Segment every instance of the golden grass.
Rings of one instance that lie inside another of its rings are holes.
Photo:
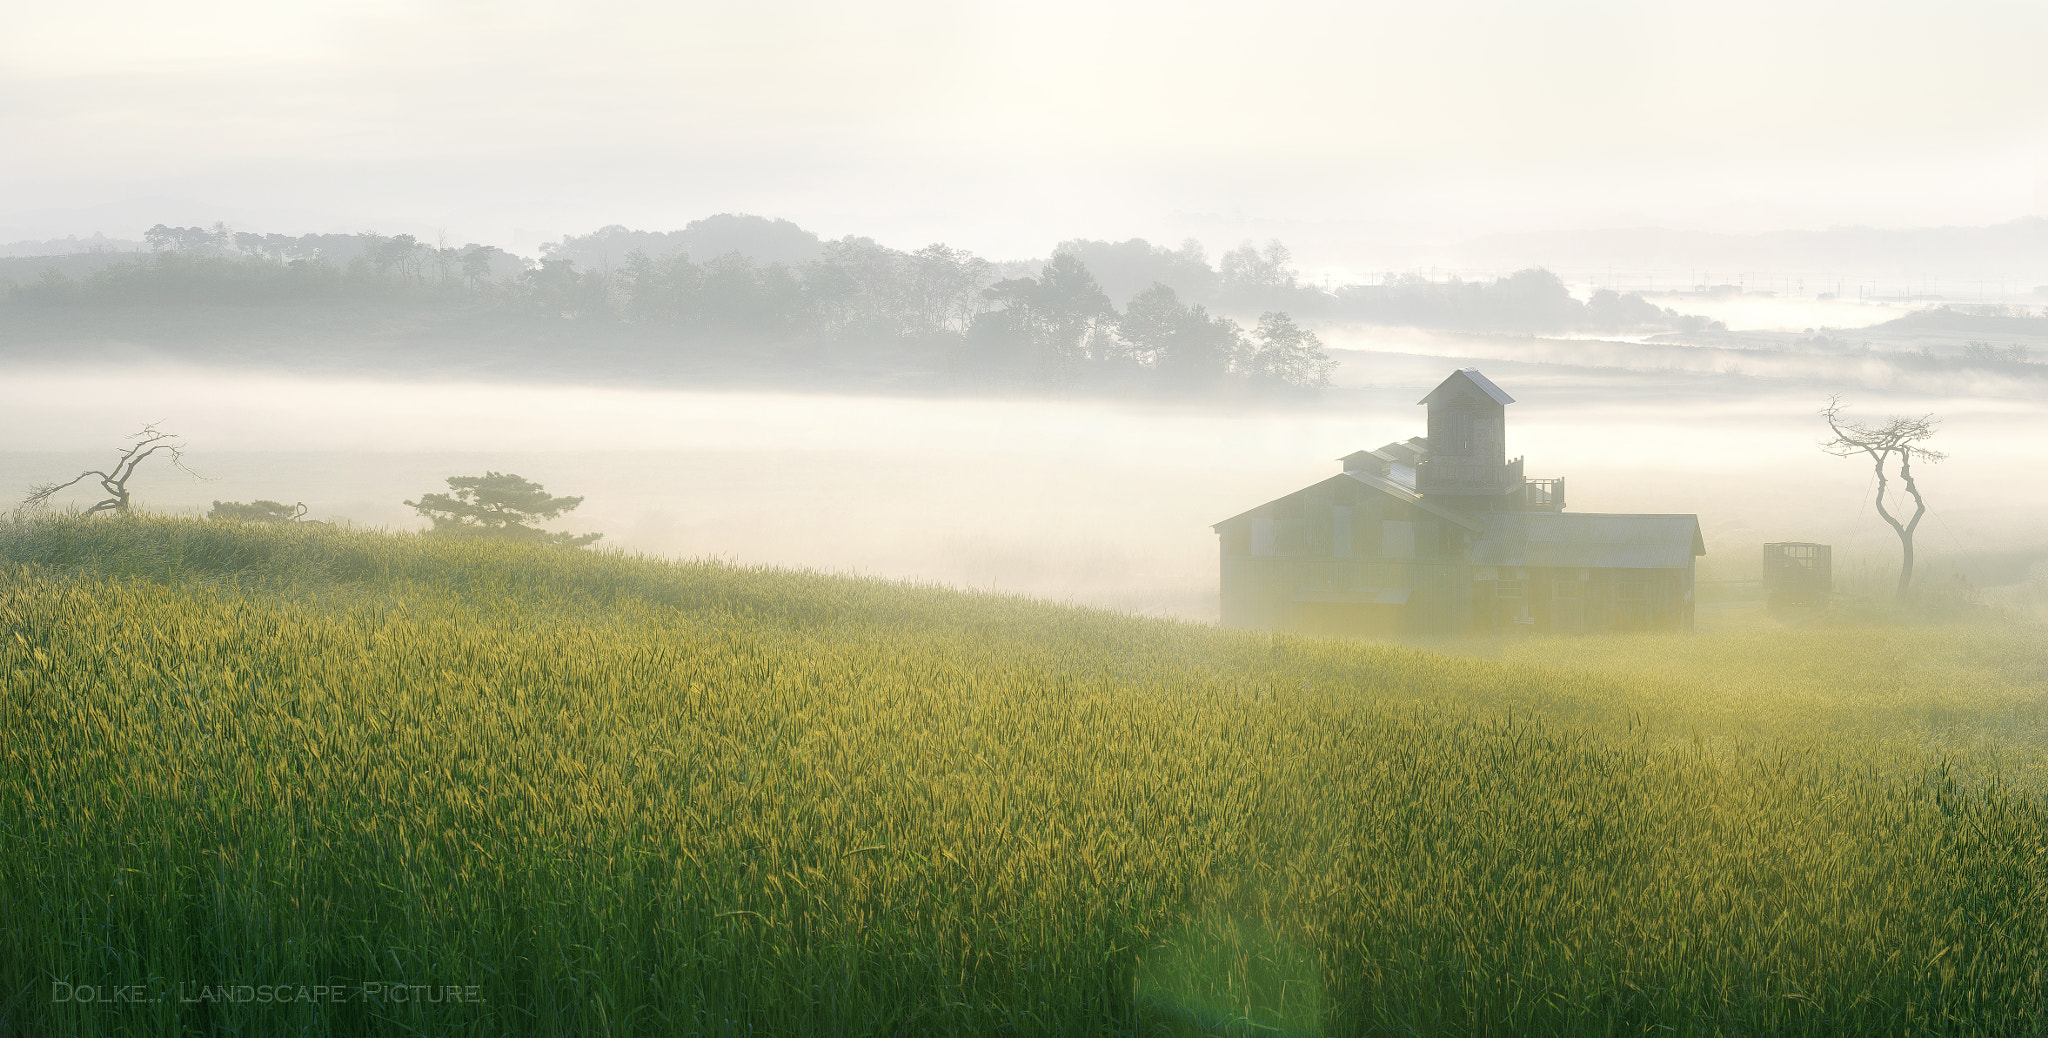
[[[1514,645],[1501,660],[1234,632],[883,582],[465,541],[138,518],[0,526],[0,835],[0,1034],[730,1034],[2035,1033],[2041,1029],[2048,822],[2034,793],[1945,760],[1946,735],[1966,731],[1966,762],[2001,746],[2031,750],[2041,641],[2027,630],[1754,633],[1735,640],[1620,639]],[[218,985],[334,985],[341,1003],[233,1004],[185,998]],[[475,987],[478,1001],[399,1002],[360,991],[373,983]],[[54,985],[141,985],[158,1002],[88,1004],[51,997]],[[1887,666],[1862,662],[1873,645],[1904,652]]]

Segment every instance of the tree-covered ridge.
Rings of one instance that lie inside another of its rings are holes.
[[[1531,333],[1536,334],[1578,332],[1613,334],[1658,331],[1695,332],[1726,329],[1721,323],[1659,307],[1635,293],[1625,295],[1606,289],[1595,289],[1583,303],[1574,297],[1560,278],[1549,270],[1532,267],[1492,281],[1466,281],[1454,276],[1443,282],[1433,282],[1414,274],[1390,275],[1374,285],[1348,285],[1335,290],[1335,310],[1377,323],[1483,332]]]
[[[800,262],[762,261],[739,247],[701,258],[677,247],[695,239],[796,256],[804,251],[803,233],[791,223],[729,219],[704,221],[667,237],[612,227],[549,245],[538,263],[526,264],[489,246],[435,247],[407,235],[256,235],[226,229],[154,228],[148,257],[112,264],[79,279],[53,274],[7,292],[14,306],[31,307],[292,303],[314,300],[408,302],[509,312],[531,322],[583,321],[627,325],[688,338],[714,337],[823,359],[835,344],[921,347],[964,375],[1002,383],[1060,387],[1097,384],[1314,390],[1327,385],[1332,364],[1316,337],[1281,310],[1264,312],[1251,330],[1155,282],[1120,312],[1076,255],[1063,250],[1044,265],[998,264],[939,243],[908,253],[857,236],[816,243],[814,258]]]
[[[1376,284],[1326,288],[1303,282],[1281,242],[1232,248],[1215,265],[1193,239],[1171,250],[1142,240],[1062,242],[1044,262],[996,262],[941,243],[906,252],[857,235],[826,241],[788,221],[727,214],[663,234],[612,226],[544,245],[538,262],[480,244],[429,244],[409,235],[337,234],[293,236],[158,225],[145,235],[152,252],[73,277],[51,269],[27,284],[0,283],[0,300],[29,309],[162,307],[183,304],[239,306],[314,302],[401,304],[453,313],[486,312],[534,328],[575,321],[629,328],[652,341],[717,341],[760,352],[761,363],[826,363],[849,348],[867,351],[867,364],[943,366],[955,378],[1009,385],[1315,390],[1327,386],[1333,365],[1310,324],[1355,322],[1514,333],[1692,331],[1705,322],[1604,290],[1582,303],[1549,271],[1528,270],[1488,283],[1389,276]]]

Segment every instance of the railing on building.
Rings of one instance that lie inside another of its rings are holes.
[[[1565,508],[1565,480],[1561,478],[1525,479],[1524,501],[1523,506],[1526,511],[1537,511],[1562,512]]]

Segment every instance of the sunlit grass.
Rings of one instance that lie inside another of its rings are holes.
[[[1760,610],[1724,620],[1698,634],[1638,634],[1569,639],[1525,638],[1456,647],[1471,655],[1606,680],[1558,687],[1559,696],[1528,707],[1604,726],[1637,726],[1668,739],[1737,742],[1825,740],[1834,752],[1879,764],[1918,767],[1922,751],[1941,754],[1972,775],[2048,792],[2048,627],[2023,620],[1928,625],[1815,621],[1789,627],[1766,617]]]
[[[901,584],[486,543],[136,517],[0,526],[0,1030],[10,1033],[799,1034],[2031,1033],[2040,1030],[2048,823],[2034,794],[1944,761],[1946,750],[2033,752],[2041,640],[2023,629],[1750,632],[1726,639],[1593,639],[1508,645],[1501,660],[1234,632]],[[221,985],[343,985],[348,1002],[239,1005],[184,1001],[180,993]],[[475,987],[481,1002],[397,1003],[357,994],[366,982]],[[52,983],[141,986],[164,1001],[134,1005],[52,1001]]]

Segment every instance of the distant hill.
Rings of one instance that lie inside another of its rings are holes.
[[[2002,357],[2015,362],[2048,356],[2048,316],[2033,316],[2020,307],[1944,307],[1915,311],[1882,324],[1848,333],[1879,348],[1929,351],[1937,355],[1968,355],[1974,353],[1989,357]],[[2037,371],[2040,367],[2031,364],[2020,370]]]
[[[621,265],[630,252],[641,251],[654,258],[683,255],[702,261],[737,252],[760,264],[779,263],[793,267],[820,258],[824,248],[819,236],[788,220],[727,213],[700,219],[677,231],[657,232],[633,230],[620,225],[610,225],[586,235],[571,236],[540,246],[545,259],[573,260],[581,270],[603,270]]]
[[[18,284],[34,283],[52,270],[68,278],[81,278],[113,265],[133,261],[148,254],[138,251],[111,251],[87,252],[0,256],[0,283],[12,282]]]
[[[1537,266],[1563,271],[1613,268],[1632,271],[1710,271],[1715,281],[1733,282],[1745,272],[1760,276],[1788,271],[1810,276],[1953,279],[1959,282],[1981,279],[2019,283],[2022,289],[2048,284],[2048,219],[2032,217],[1989,226],[1894,229],[1839,227],[1816,231],[1784,231],[1744,235],[1643,228],[1495,234],[1472,239],[1449,248],[1451,261],[1466,267],[1500,270]]]
[[[1971,335],[1982,337],[2017,335],[2022,336],[2048,336],[2048,317],[2022,312],[2017,308],[1967,308],[1940,307],[1915,311],[1878,326],[1871,330],[1898,333],[1926,332]]]
[[[76,235],[46,240],[24,240],[0,244],[0,257],[44,257],[89,254],[116,254],[141,252],[146,248],[142,241],[112,238],[99,233],[82,239]]]

